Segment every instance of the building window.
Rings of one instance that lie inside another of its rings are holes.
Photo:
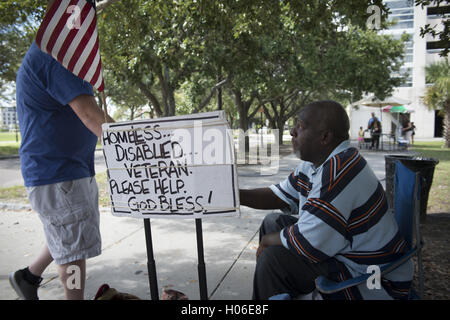
[[[439,50],[439,51],[449,45],[443,41],[429,41],[431,42],[427,42],[427,46],[426,49],[431,51],[432,50]]]
[[[386,6],[392,10],[392,9],[409,8],[414,6],[414,0],[398,0],[396,1],[387,1],[385,2]]]
[[[442,6],[438,7],[427,7],[427,16],[429,19],[438,18],[449,17],[450,15],[450,6]]]
[[[397,23],[396,24],[389,27],[389,29],[393,30],[394,29],[410,29],[414,28],[414,22],[412,21],[397,21]]]

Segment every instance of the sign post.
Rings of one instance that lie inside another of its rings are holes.
[[[202,226],[202,219],[197,218],[196,220],[195,218],[196,226],[197,249],[198,255],[198,272],[199,280],[200,300],[208,300],[207,288],[206,273],[206,269],[204,259],[203,239]]]
[[[147,267],[149,279],[149,283],[151,296],[152,300],[159,300],[159,299],[156,270],[156,266],[153,253],[153,246],[152,241],[151,228],[150,219],[144,219],[144,228],[146,241],[147,257]]]
[[[228,216],[239,216],[239,196],[232,134],[225,117],[224,110],[183,116],[103,124],[102,142],[107,171],[112,214],[116,216],[144,219],[148,263],[148,272],[152,299],[158,299],[158,289],[151,231],[150,218],[188,218],[195,219],[196,227],[200,295],[201,299],[207,299],[206,270],[204,258],[202,219],[207,217]]]

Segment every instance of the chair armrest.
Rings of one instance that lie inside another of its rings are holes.
[[[354,278],[348,279],[344,281],[340,282],[336,282],[326,278],[327,277],[321,276],[317,277],[315,280],[316,287],[318,291],[322,293],[329,294],[337,292],[366,282],[368,278],[373,274],[367,273]],[[391,263],[380,268],[381,276],[386,274],[392,271],[407,261],[418,252],[416,247],[407,252],[407,253],[400,258],[396,260]]]
[[[363,275],[340,282],[337,282],[330,280],[323,276],[319,276],[319,277],[315,279],[315,282],[317,290],[322,293],[329,294],[337,292],[363,283],[367,281],[367,280],[371,274],[363,274]]]

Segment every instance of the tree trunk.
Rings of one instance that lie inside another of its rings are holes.
[[[245,134],[245,132],[247,132],[249,126],[248,115],[248,110],[246,107],[246,103],[242,100],[242,96],[241,92],[237,90],[233,90],[236,106],[237,106],[239,115],[239,128],[243,130]],[[245,137],[245,153],[249,152],[249,138],[247,134]]]
[[[277,129],[279,130],[278,141],[278,142],[280,146],[283,145],[283,137],[284,125],[285,121],[281,118],[279,118],[277,122]]]
[[[163,66],[163,71],[162,78],[159,79],[162,80],[163,94],[165,101],[164,100],[165,108],[165,116],[174,116],[175,114],[175,104],[174,91],[175,91],[174,87],[171,83],[171,74],[170,70],[167,66],[165,63]]]
[[[245,109],[244,103],[242,103],[241,106],[238,106],[239,116],[239,129],[242,129],[244,133],[244,134],[249,132],[247,132],[249,128],[249,121],[247,112]],[[249,146],[249,136],[246,134],[244,140],[245,138],[245,152],[248,153],[250,149]]]
[[[445,113],[444,118],[444,125],[443,123],[444,129],[444,136],[445,146],[446,148],[450,148],[450,101],[445,104],[444,109]]]
[[[279,134],[278,133],[278,137],[274,132],[274,138],[279,140],[278,141],[279,145],[283,145],[283,136],[284,124],[286,120],[285,111],[286,106],[282,99],[278,101],[278,102],[280,106],[280,110],[278,113],[277,108],[277,102],[275,101],[270,101],[270,104],[272,108],[272,110],[274,114],[272,117],[264,104],[264,112],[266,116],[269,120],[271,128],[273,129],[277,129]]]
[[[168,116],[174,116],[175,114],[176,107],[175,104],[175,98],[174,91],[175,91],[169,83],[168,88],[169,86],[168,95],[168,103],[169,109]]]
[[[223,88],[219,87],[217,89],[217,96],[218,110],[222,110],[223,108],[222,93],[222,89]],[[219,74],[217,78],[217,82],[219,83],[221,82],[221,78],[222,76],[220,71]]]
[[[163,113],[165,117],[170,116],[171,114],[171,109],[169,99],[170,94],[169,85],[170,87],[168,71],[167,66],[163,65],[160,71],[161,72],[158,72],[157,76],[159,80],[159,84],[161,89],[162,100],[162,104],[164,108]]]

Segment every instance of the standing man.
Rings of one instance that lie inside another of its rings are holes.
[[[371,149],[375,149],[378,150],[379,148],[379,144],[380,136],[382,132],[381,122],[379,120],[372,111],[371,115],[373,116],[369,119],[368,126],[368,130],[370,130],[372,141],[371,145]]]
[[[22,143],[20,148],[21,168],[27,192],[32,208],[38,213],[43,225],[46,238],[46,245],[40,254],[28,267],[12,273],[10,277],[10,283],[22,299],[38,299],[37,293],[42,273],[53,260],[58,266],[59,277],[64,288],[66,299],[84,299],[84,294],[86,267],[86,259],[100,255],[101,251],[101,238],[99,228],[98,192],[94,168],[94,155],[97,139],[102,133],[101,125],[105,122],[105,116],[94,99],[92,86],[66,69],[51,56],[41,51],[34,41],[23,60],[16,79],[16,100]],[[80,281],[67,282],[74,277]],[[50,0],[48,8],[53,4]]]
[[[356,148],[350,147],[349,136],[349,119],[343,107],[334,101],[317,101],[301,109],[295,128],[291,131],[293,148],[302,160],[296,169],[284,181],[266,188],[240,190],[240,204],[258,209],[286,209],[299,216],[277,213],[272,213],[266,216],[260,228],[260,238],[254,280],[253,299],[265,299],[278,294],[287,293],[294,297],[312,292],[315,287],[314,279],[321,275],[338,282],[366,273],[369,265],[384,265],[402,256],[406,250],[406,243],[400,234],[393,213],[389,211],[383,187]],[[413,275],[413,265],[411,260],[381,279],[381,288],[371,290],[365,284],[347,289],[332,295],[324,295],[324,298],[343,299],[396,299],[407,298]]]

